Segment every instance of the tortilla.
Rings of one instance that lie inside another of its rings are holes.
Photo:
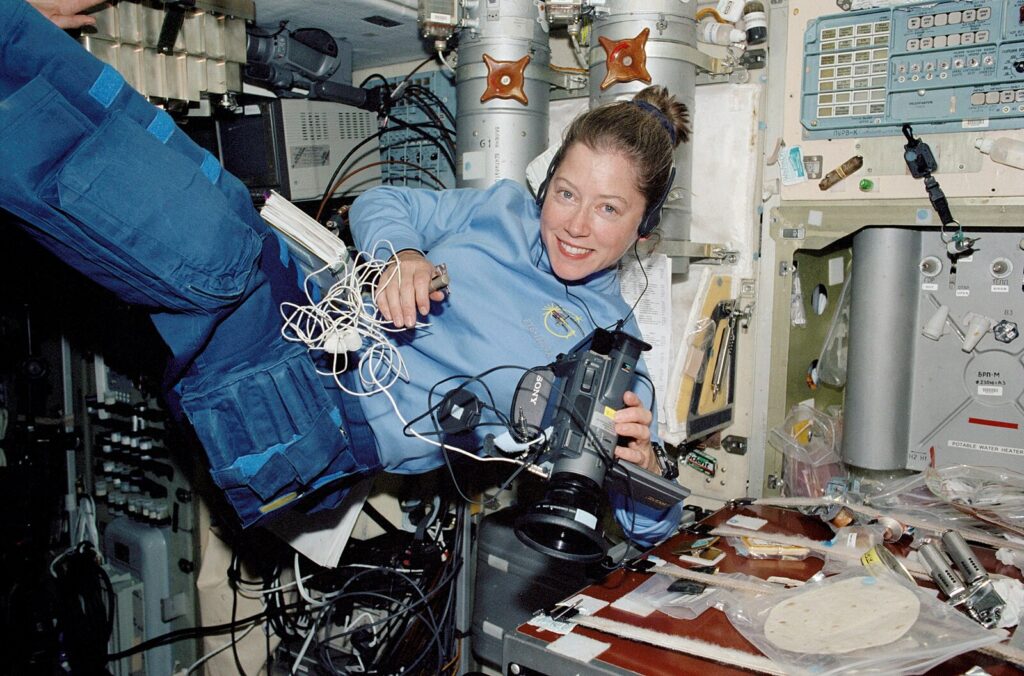
[[[872,577],[858,577],[844,580],[793,596],[781,602],[770,610],[765,625],[765,637],[775,646],[783,650],[808,654],[837,654],[889,644],[899,639],[915,624],[920,611],[920,601],[913,591],[894,582]]]

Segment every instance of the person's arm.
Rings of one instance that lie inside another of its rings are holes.
[[[609,496],[609,502],[616,520],[631,539],[644,547],[652,546],[671,535],[677,530],[682,516],[683,502],[679,502],[666,510],[658,510],[640,503],[634,503],[621,493],[611,492]]]
[[[96,0],[28,0],[28,2],[47,18],[59,27],[66,30],[81,28],[87,26],[94,26],[96,22],[94,18],[81,12],[99,4]]]
[[[616,446],[615,456],[623,461],[632,463],[660,477],[662,469],[654,453],[652,445],[657,427],[656,417],[636,393],[629,391],[624,394],[624,407],[617,412],[615,418],[615,431],[619,436],[632,439],[626,446]],[[639,503],[634,504],[624,495],[611,491],[609,499],[615,518],[630,538],[643,546],[650,546],[674,533],[680,521],[683,503],[679,502],[667,510],[658,510]]]
[[[440,291],[431,292],[429,286],[435,266],[425,255],[435,243],[448,234],[469,228],[473,214],[487,192],[472,190],[431,191],[383,186],[366,191],[355,201],[350,212],[350,225],[356,247],[375,258],[392,261],[382,274],[375,299],[381,314],[399,328],[414,327],[417,315],[428,315],[431,301],[442,301],[445,295]]]
[[[438,191],[387,186],[380,186],[366,191],[355,200],[349,213],[350,226],[356,248],[380,260],[387,260],[394,252],[410,249],[427,251],[445,235],[468,228],[475,210],[491,192],[462,189]]]

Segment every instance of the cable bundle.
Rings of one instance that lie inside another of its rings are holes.
[[[356,396],[368,396],[387,389],[399,378],[408,381],[409,375],[400,352],[388,339],[388,334],[407,330],[396,328],[380,314],[372,300],[377,290],[397,275],[400,281],[401,266],[395,266],[386,274],[387,264],[362,253],[346,263],[337,274],[338,279],[320,300],[314,300],[311,278],[329,268],[321,268],[307,276],[304,287],[308,305],[283,303],[280,309],[284,323],[281,333],[286,340],[304,343],[310,351],[328,357],[318,360],[317,373],[332,377],[342,390]],[[361,391],[352,391],[341,382],[341,375],[350,369],[350,355],[359,354],[357,371],[363,387]],[[416,328],[426,327],[426,323],[417,323]],[[388,249],[394,251],[390,243],[384,242]]]
[[[51,569],[56,578],[56,584],[60,600],[59,623],[62,633],[62,643],[72,672],[85,674],[104,673],[104,666],[107,661],[107,647],[112,631],[114,619],[114,597],[111,581],[99,563],[99,556],[90,542],[83,542],[72,551],[62,556]]]

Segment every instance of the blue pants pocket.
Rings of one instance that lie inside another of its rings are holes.
[[[330,480],[378,469],[379,465],[373,441],[361,436],[355,441],[370,448],[357,448],[347,428],[349,413],[342,410],[325,390],[306,352],[293,344],[277,344],[270,351],[282,353],[283,358],[264,367],[209,380],[197,389],[191,389],[187,378],[180,387],[182,409],[191,422],[210,459],[212,479],[225,493],[245,525]]]
[[[87,232],[108,265],[117,267],[135,281],[138,292],[151,299],[148,305],[181,310],[212,310],[234,301],[243,293],[260,249],[260,239],[228,206],[225,199],[196,165],[171,150],[135,123],[118,116],[105,121],[90,138],[80,145],[50,182],[42,187],[41,197]]]
[[[31,234],[69,264],[112,291],[127,302],[172,310],[212,310],[234,302],[243,292],[253,272],[261,244],[259,235],[236,215],[222,193],[210,183],[197,164],[165,146],[136,123],[115,114],[97,128],[42,77],[37,77],[0,102],[0,162],[5,168],[0,180],[0,205],[32,224]]]

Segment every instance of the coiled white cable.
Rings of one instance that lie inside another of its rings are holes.
[[[303,343],[315,356],[328,355],[326,370],[318,365],[318,374],[332,377],[343,391],[354,396],[368,396],[390,387],[399,379],[409,381],[409,375],[400,353],[388,339],[388,334],[406,330],[396,327],[382,316],[374,302],[377,290],[395,278],[401,280],[401,265],[395,266],[385,275],[387,263],[360,252],[354,260],[348,261],[338,275],[338,281],[333,284],[319,301],[314,300],[311,278],[333,267],[329,265],[312,272],[305,279],[304,290],[309,304],[282,303],[280,310],[283,320],[282,335],[286,340]],[[344,385],[340,376],[352,367],[350,360],[357,354],[358,358],[356,371],[363,386],[359,392]],[[387,241],[380,245],[394,254],[394,247]],[[416,329],[429,325],[418,321]]]

